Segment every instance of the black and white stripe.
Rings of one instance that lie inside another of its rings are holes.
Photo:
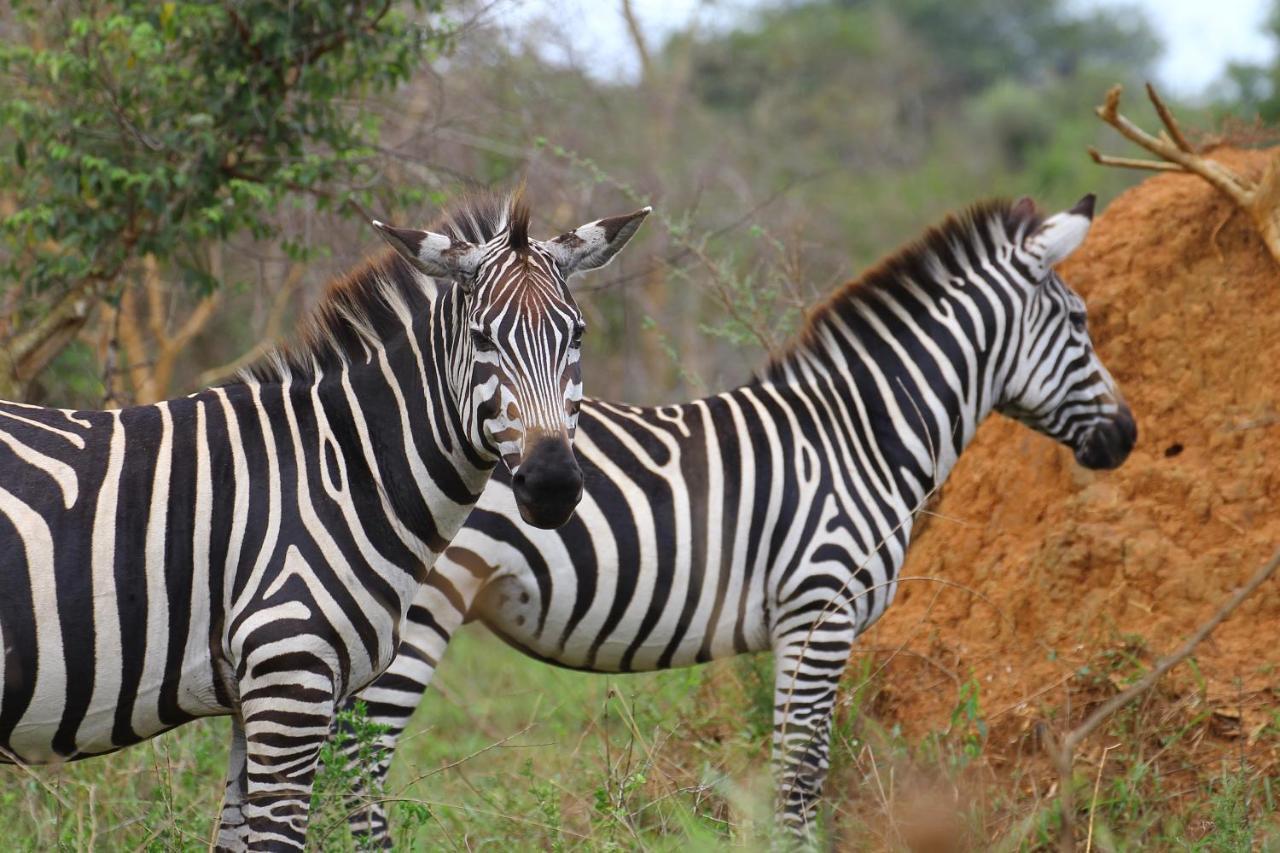
[[[482,200],[465,207],[437,233],[381,227],[395,247],[334,285],[297,346],[278,352],[233,383],[175,400],[117,411],[70,412],[3,402],[0,413],[0,756],[12,762],[37,763],[79,759],[128,746],[199,716],[232,714],[234,737],[219,844],[226,848],[291,849],[302,847],[314,768],[338,704],[371,681],[393,657],[407,612],[425,575],[470,511],[500,458],[515,475],[537,480],[522,495],[522,511],[543,523],[561,523],[577,502],[581,479],[529,475],[573,457],[569,448],[581,392],[578,342],[583,320],[565,284],[568,275],[603,264],[630,238],[646,212],[590,224],[546,243],[528,239],[528,211],[517,202]]]
[[[1043,222],[1030,202],[982,204],[942,225],[830,299],[811,315],[800,342],[744,387],[683,405],[644,408],[587,400],[581,410],[576,447],[587,492],[573,520],[555,532],[520,525],[505,477],[495,479],[419,594],[398,656],[386,674],[361,694],[375,720],[390,727],[375,778],[385,774],[391,752],[454,633],[465,621],[480,620],[507,642],[541,660],[588,671],[623,672],[689,665],[747,652],[772,650],[776,661],[774,753],[781,819],[792,832],[808,834],[828,765],[829,734],[836,690],[853,642],[891,604],[917,510],[943,481],[987,414],[1002,411],[1073,448],[1080,463],[1097,469],[1121,464],[1137,436],[1132,416],[1091,345],[1082,302],[1051,269],[1083,240],[1093,216],[1092,198]],[[385,843],[386,818],[377,807],[357,816],[354,827]]]

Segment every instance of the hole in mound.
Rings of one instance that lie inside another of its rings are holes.
[[[1167,458],[1172,458],[1177,456],[1183,452],[1184,448],[1182,444],[1175,442],[1167,447],[1164,452],[1164,456]]]

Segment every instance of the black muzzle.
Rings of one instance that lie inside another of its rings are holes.
[[[1083,442],[1075,448],[1075,458],[1080,465],[1093,470],[1107,470],[1117,468],[1126,460],[1135,444],[1137,436],[1136,423],[1128,406],[1124,405],[1112,420],[1098,424],[1086,436]]]
[[[583,476],[567,440],[561,437],[546,437],[539,440],[525,456],[513,479],[513,491],[518,508],[524,521],[539,528],[552,529],[559,527],[568,521],[583,495]]]

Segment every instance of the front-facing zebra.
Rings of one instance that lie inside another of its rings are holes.
[[[1082,466],[1107,469],[1123,463],[1136,439],[1135,421],[1089,340],[1083,302],[1052,270],[1083,241],[1092,220],[1093,198],[1043,221],[1031,202],[982,204],[928,232],[924,238],[837,292],[811,315],[799,341],[748,385],[692,403],[647,409],[586,399],[581,409],[577,445],[587,492],[573,521],[556,532],[535,530],[519,524],[505,478],[496,478],[422,590],[393,666],[362,695],[374,720],[388,726],[387,752],[373,776],[384,777],[395,744],[452,636],[464,621],[479,620],[512,645],[541,660],[594,672],[629,672],[681,666],[768,648],[776,657],[774,757],[782,822],[792,833],[808,834],[828,766],[829,733],[838,684],[854,641],[891,603],[917,510],[942,483],[979,425],[993,411],[1004,413],[1071,447]],[[386,816],[376,807],[356,815],[353,828],[386,843]]]
[[[479,200],[452,213],[436,233],[377,226],[396,250],[376,257],[333,286],[298,345],[276,353],[238,381],[181,399],[117,411],[67,411],[4,403],[0,414],[0,757],[26,763],[71,760],[120,749],[197,717],[231,713],[234,733],[219,843],[226,848],[293,849],[303,845],[313,773],[337,705],[381,672],[394,655],[403,620],[428,569],[461,525],[500,458],[509,466],[522,517],[543,527],[562,524],[579,501],[582,480],[570,449],[581,392],[579,353],[583,319],[565,284],[569,275],[604,265],[629,240],[648,211],[597,221],[543,243],[528,238],[529,210],[519,202]]]

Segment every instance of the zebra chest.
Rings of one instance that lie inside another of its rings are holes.
[[[223,656],[232,680],[240,680],[245,671],[282,656],[313,659],[330,673],[340,699],[366,686],[392,662],[408,604],[417,585],[410,573],[394,565],[376,563],[334,539],[334,547],[319,548],[306,539],[281,537],[270,556],[240,569],[248,575],[236,592],[224,641]]]

